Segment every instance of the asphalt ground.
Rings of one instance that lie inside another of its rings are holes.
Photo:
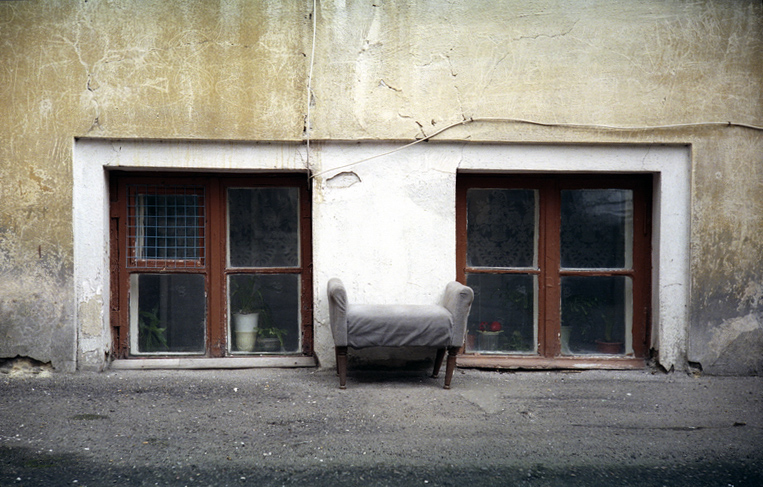
[[[442,390],[442,378],[431,379],[425,370],[349,370],[346,390],[340,390],[335,372],[323,369],[270,369],[182,371],[127,371],[77,374],[39,373],[0,373],[0,486],[103,486],[110,485],[267,486],[294,485],[325,486],[610,486],[763,486],[763,379],[759,377],[712,377],[652,371],[512,372],[457,370],[450,390]]]

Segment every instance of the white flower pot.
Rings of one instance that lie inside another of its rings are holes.
[[[244,314],[238,313],[233,315],[234,321],[234,330],[236,345],[236,350],[241,351],[252,351],[254,348],[257,333],[259,313]]]
[[[503,332],[501,331],[492,332],[488,331],[479,332],[479,344],[480,350],[485,351],[499,351],[499,335]]]

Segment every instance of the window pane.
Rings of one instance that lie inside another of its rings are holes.
[[[617,189],[586,189],[584,190],[565,190],[561,192],[561,264],[563,268],[589,269],[594,268],[630,268],[632,260],[632,191]]]
[[[139,185],[130,185],[129,189],[130,195],[128,210],[128,253],[130,267],[148,267],[146,260],[179,261],[172,263],[162,262],[161,267],[175,267],[196,266],[198,260],[203,266],[204,246],[204,188],[189,186]],[[187,263],[181,261],[192,261]]]
[[[614,354],[631,353],[632,344],[630,339],[632,319],[632,285],[631,278],[626,276],[566,276],[561,278],[561,305],[562,353],[567,355],[597,353]]]
[[[298,207],[299,193],[297,188],[232,188],[228,190],[229,231],[228,235],[229,257],[229,266],[234,267],[293,267],[299,265],[299,216]]]
[[[467,284],[475,291],[475,298],[469,315],[467,345],[467,352],[505,352],[535,353],[537,340],[536,313],[536,295],[537,281],[536,276],[523,274],[467,274]]]
[[[299,274],[237,274],[229,276],[229,314],[231,318],[231,348],[232,352],[281,353],[291,353],[300,351],[300,297]],[[256,318],[241,316],[257,314]]]
[[[132,343],[131,351],[141,353],[184,352],[204,352],[204,345],[206,322],[205,295],[205,280],[202,274],[131,274],[130,279],[130,314]]]
[[[536,191],[520,189],[469,189],[467,193],[467,265],[471,267],[535,267],[537,262],[535,254],[536,248],[536,228],[537,216]]]

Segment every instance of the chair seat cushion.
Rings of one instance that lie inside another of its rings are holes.
[[[451,343],[452,316],[443,306],[431,305],[359,305],[348,305],[347,316],[348,345],[353,348],[380,347],[423,346],[436,347],[448,347]]]

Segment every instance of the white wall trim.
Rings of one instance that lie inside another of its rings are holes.
[[[115,140],[82,138],[75,140],[73,154],[73,224],[74,246],[75,312],[77,332],[77,367],[81,370],[101,370],[106,364],[106,356],[110,349],[111,341],[109,325],[109,202],[107,169],[137,170],[234,171],[264,172],[305,171],[304,147],[298,144],[184,141]]]
[[[459,170],[502,172],[534,172],[655,173],[653,214],[652,345],[659,353],[660,364],[667,369],[684,368],[686,361],[690,290],[691,154],[689,145],[530,145],[517,144],[513,145],[485,145],[465,146],[462,160],[459,165]]]
[[[314,142],[311,159],[315,173],[324,173],[313,181],[313,236],[315,347],[324,367],[333,365],[332,343],[325,309],[325,282],[336,274],[356,281],[345,283],[358,301],[399,298],[400,294],[416,302],[432,302],[441,293],[440,286],[455,276],[455,179],[458,171],[521,173],[526,172],[655,173],[653,248],[653,346],[659,350],[659,362],[668,369],[685,365],[690,276],[691,153],[689,146],[645,145],[620,145],[476,144],[431,142],[368,160],[369,156],[386,153],[396,145],[372,142],[352,143]],[[73,197],[75,304],[78,339],[78,369],[102,369],[111,342],[109,326],[109,242],[107,169],[214,171],[305,171],[304,145],[284,143],[266,143],[77,139],[74,144]],[[370,241],[363,233],[380,227],[391,233],[388,241]],[[391,215],[371,222],[361,208],[371,204],[378,214],[388,210]],[[352,173],[351,177],[330,180],[340,172]],[[402,240],[400,248],[387,249],[388,243]],[[368,256],[376,260],[377,266],[368,263]],[[405,226],[401,232],[395,225]]]

